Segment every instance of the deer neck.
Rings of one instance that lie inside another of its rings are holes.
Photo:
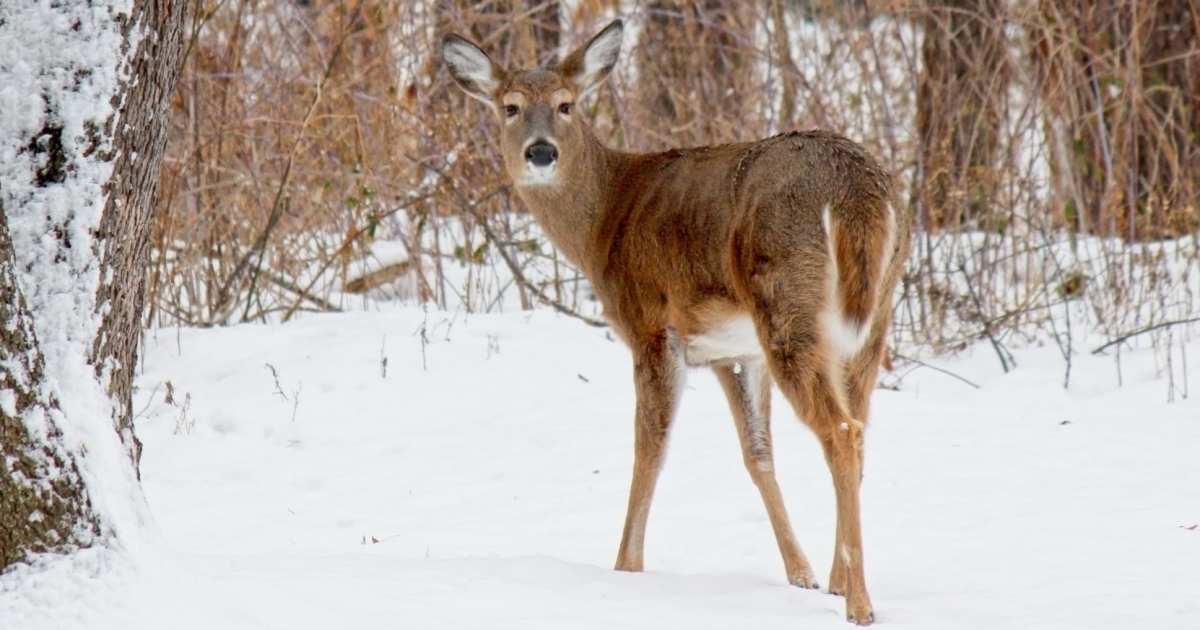
[[[573,161],[572,169],[561,171],[559,183],[554,185],[517,185],[516,190],[536,220],[555,246],[567,259],[587,272],[594,266],[590,263],[597,253],[591,245],[607,200],[608,192],[623,163],[624,154],[609,149],[589,132],[579,157]]]

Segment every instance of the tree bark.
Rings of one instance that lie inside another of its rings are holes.
[[[1005,0],[927,0],[923,9],[923,67],[918,88],[918,131],[924,180],[920,182],[923,214],[919,219],[926,229],[956,228],[966,222],[974,222],[986,217],[991,209],[998,183],[999,138],[1010,75],[1005,31]]]
[[[1159,0],[1139,6],[1132,16],[1128,35],[1135,40],[1125,51],[1141,51],[1141,56],[1128,59],[1140,77],[1140,91],[1131,107],[1138,125],[1132,129],[1127,144],[1128,160],[1136,174],[1126,179],[1135,181],[1125,194],[1134,196],[1134,201],[1125,203],[1128,238],[1148,237],[1155,238],[1172,237],[1195,233],[1200,227],[1200,0]]]
[[[20,288],[2,200],[0,200],[0,323],[0,382],[6,388],[0,396],[0,459],[5,463],[0,470],[0,572],[27,559],[30,553],[65,552],[90,545],[101,531],[97,516],[92,510],[86,487],[80,478],[74,458],[62,443],[61,413],[45,382],[44,363],[33,328],[33,322]]]
[[[107,278],[98,291],[97,305],[103,315],[91,357],[98,376],[107,379],[108,392],[114,402],[113,421],[136,466],[140,459],[141,445],[133,431],[132,391],[143,327],[141,319],[144,308],[151,236],[158,191],[159,173],[165,148],[171,100],[181,70],[187,0],[137,0],[131,20],[143,33],[132,61],[133,85],[127,86],[119,126],[114,139],[116,158],[98,236],[102,245],[101,278]]]
[[[88,482],[106,486],[105,496],[137,498],[131,477],[80,473],[89,469],[89,450],[120,451],[118,429],[136,460],[131,408],[132,382],[140,337],[149,226],[163,148],[166,110],[178,71],[187,2],[136,0],[131,14],[121,13],[121,3],[95,0],[39,0],[5,6],[0,15],[0,83],[30,96],[28,111],[12,112],[0,144],[17,150],[0,152],[0,323],[0,528],[0,573],[30,561],[33,554],[62,554],[109,541],[119,528],[91,502]],[[13,40],[24,40],[23,63],[14,63]],[[31,31],[42,39],[29,41]]]
[[[786,16],[785,0],[768,0],[768,8],[770,17],[774,63],[777,65],[780,79],[781,98],[779,116],[780,120],[779,129],[790,130],[795,121],[797,108],[796,97],[797,90],[796,77],[800,75],[791,54],[788,26]]]

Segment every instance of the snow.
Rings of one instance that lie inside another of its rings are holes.
[[[706,370],[692,370],[650,518],[644,575],[612,572],[631,472],[633,388],[628,351],[602,331],[547,311],[469,316],[378,304],[378,311],[308,316],[285,325],[152,331],[137,395],[144,492],[169,552],[141,560],[147,566],[70,579],[92,582],[96,595],[68,600],[54,596],[61,576],[44,576],[41,590],[0,592],[0,628],[733,628],[845,628],[842,598],[788,586],[765,511],[743,467],[733,422],[716,380]],[[1167,403],[1167,381],[1152,350],[1123,350],[1120,388],[1113,356],[1076,356],[1070,391],[1061,388],[1064,367],[1057,347],[1018,349],[1019,368],[1006,375],[988,346],[933,363],[979,384],[980,390],[926,367],[886,375],[872,406],[863,494],[866,575],[881,628],[1194,628],[1200,609],[1200,527],[1200,437],[1196,398]],[[833,490],[819,447],[777,394],[773,410],[777,471],[798,538],[824,583],[833,555]],[[1196,393],[1200,371],[1191,359],[1187,387]]]
[[[84,454],[81,470],[112,539],[68,557],[41,557],[0,577],[0,630],[12,628],[673,628],[845,628],[842,598],[787,586],[763,507],[745,472],[726,404],[712,375],[699,370],[690,377],[649,525],[645,575],[610,571],[621,529],[631,466],[633,390],[628,352],[605,332],[545,311],[472,316],[379,305],[377,311],[307,317],[284,326],[155,331],[148,342],[138,401],[146,505],[109,420],[109,403],[86,360],[98,320],[94,298],[99,277],[93,244],[111,163],[87,158],[86,129],[105,125],[124,66],[115,14],[129,11],[129,0],[70,3],[30,0],[0,3],[0,187],[29,301],[68,448]],[[1194,628],[1200,608],[1200,418],[1195,400],[1198,346],[1194,341],[1166,368],[1161,349],[1124,351],[1120,359],[1077,355],[1067,392],[1058,348],[1018,349],[1019,369],[1004,375],[987,347],[936,363],[983,386],[977,390],[929,368],[888,376],[873,402],[863,500],[867,575],[880,625],[893,628]],[[773,407],[778,473],[799,538],[822,578],[833,556],[833,493],[819,448],[778,396]],[[57,185],[36,187],[39,164],[30,148],[45,128],[60,127],[67,162]],[[0,409],[14,409],[13,392],[0,389]],[[869,112],[855,106],[852,133]],[[72,242],[63,254],[56,230]],[[476,282],[502,284],[503,274]]]

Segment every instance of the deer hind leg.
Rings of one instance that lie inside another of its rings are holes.
[[[616,570],[638,572],[643,570],[643,557],[646,523],[669,432],[687,371],[683,364],[680,344],[672,331],[664,331],[645,342],[631,345],[634,349],[636,395],[635,434],[635,459],[625,525],[615,566]]]
[[[795,539],[775,475],[769,422],[771,382],[762,361],[740,363],[737,369],[730,365],[713,366],[713,370],[726,393],[739,434],[745,465],[764,502],[785,567],[786,574],[791,584],[805,588],[819,588],[810,564]]]
[[[774,379],[801,419],[816,435],[823,448],[832,475],[837,505],[838,538],[835,554],[842,564],[841,574],[831,576],[843,582],[841,592],[845,595],[847,619],[860,625],[873,623],[874,616],[864,578],[859,494],[862,466],[863,423],[849,414],[846,403],[841,362],[835,355],[820,322],[821,300],[810,297],[824,295],[824,286],[796,287],[790,284],[759,297],[756,321]]]
[[[878,375],[878,370],[886,350],[885,336],[890,323],[889,313],[880,313],[876,318],[869,338],[859,353],[846,361],[844,384],[850,416],[866,424],[868,418],[870,398]],[[840,552],[843,541],[842,523],[839,518],[833,565],[831,571],[829,584],[831,593],[846,594],[848,574]],[[860,449],[859,460],[861,465],[862,454]]]

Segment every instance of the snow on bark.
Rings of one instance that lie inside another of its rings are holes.
[[[22,414],[31,435],[53,435],[74,457],[97,514],[110,547],[125,539],[121,532],[148,522],[148,514],[127,455],[112,425],[112,403],[88,358],[101,321],[95,301],[101,283],[97,231],[106,202],[105,189],[113,170],[113,132],[139,31],[130,24],[133,0],[24,0],[0,3],[0,113],[0,193],[15,257],[15,267],[44,363],[44,383],[62,413]],[[17,323],[11,319],[2,323],[11,331]]]
[[[49,367],[84,357],[100,320],[95,313],[95,295],[100,281],[93,237],[104,206],[104,187],[112,171],[111,134],[127,47],[122,28],[132,4],[129,0],[57,2],[39,0],[4,4],[0,33],[0,109],[6,113],[0,121],[0,182],[18,267],[23,273],[23,287]]]
[[[27,563],[40,553],[70,553],[91,545],[100,531],[87,492],[71,454],[63,446],[58,426],[62,424],[60,410],[44,378],[44,364],[33,329],[33,323],[20,290],[5,218],[0,203],[0,320],[6,324],[0,329],[0,420],[0,461],[4,467],[0,472],[0,572],[19,563]]]

